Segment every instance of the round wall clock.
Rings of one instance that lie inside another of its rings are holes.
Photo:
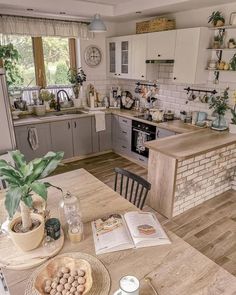
[[[84,58],[87,65],[91,67],[95,67],[99,65],[101,62],[102,58],[102,54],[101,49],[94,45],[90,45],[85,49]]]

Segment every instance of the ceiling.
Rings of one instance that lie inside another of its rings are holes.
[[[234,2],[235,4],[235,0],[145,0],[147,1],[141,0],[42,0],[38,1],[32,0],[0,0],[0,13],[3,14],[26,15],[43,17],[56,17],[66,19],[77,19],[90,21],[92,17],[96,13],[100,13],[105,20],[116,21],[124,21],[157,15],[166,14],[180,11],[212,6]],[[143,12],[137,15],[137,11]],[[30,11],[26,9],[31,9]]]

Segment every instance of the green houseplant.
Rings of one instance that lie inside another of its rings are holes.
[[[23,80],[23,78],[21,77],[19,69],[17,64],[19,60],[20,56],[16,48],[14,48],[13,44],[10,43],[5,45],[0,45],[0,60],[2,60],[2,64],[6,71],[6,78],[8,86],[16,86],[22,84]]]
[[[236,90],[233,94],[234,102],[234,106],[235,107],[231,108],[230,109],[232,115],[231,122],[229,124],[229,132],[233,134],[236,134]]]
[[[213,113],[214,116],[216,116],[216,118],[212,125],[213,129],[220,130],[225,130],[227,129],[227,125],[226,121],[224,117],[226,112],[229,108],[228,104],[229,96],[228,92],[229,88],[227,87],[224,91],[222,95],[217,96],[214,98],[212,100],[209,106],[209,108],[214,110]]]
[[[214,24],[213,25],[216,27],[223,26],[225,23],[225,19],[220,11],[215,11],[209,16],[208,23]]]
[[[47,176],[54,171],[63,158],[64,152],[48,152],[44,157],[35,159],[28,163],[25,161],[24,156],[19,150],[9,152],[14,162],[14,166],[4,160],[0,160],[0,176],[8,183],[8,188],[5,197],[5,207],[11,220],[9,227],[9,233],[14,243],[25,251],[31,250],[38,247],[43,237],[44,231],[44,218],[40,215],[31,213],[33,202],[32,193],[35,193],[40,196],[43,200],[47,201],[47,190],[51,185],[50,183],[39,180]],[[20,217],[16,217],[14,216],[18,209],[20,207]]]
[[[75,68],[70,68],[68,72],[68,79],[69,81],[72,85],[74,94],[76,99],[80,98],[79,97],[80,89],[83,84],[86,80],[86,75],[81,67],[77,69]]]

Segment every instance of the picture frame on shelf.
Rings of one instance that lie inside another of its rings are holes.
[[[236,26],[236,12],[232,12],[230,16],[230,19],[229,24],[233,26]]]

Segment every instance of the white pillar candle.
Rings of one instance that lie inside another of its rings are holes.
[[[139,288],[140,284],[138,279],[136,277],[132,276],[125,276],[120,279],[120,290],[122,291],[122,295],[139,295]]]

